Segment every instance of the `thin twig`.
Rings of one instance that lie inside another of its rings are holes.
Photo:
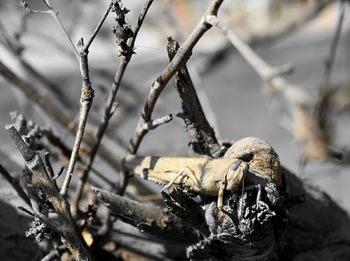
[[[43,11],[33,10],[28,7],[27,3],[23,0],[22,3],[24,7],[27,11],[32,12],[47,13],[51,15],[58,25],[70,43],[73,49],[75,55],[79,63],[79,67],[82,79],[82,85],[80,101],[80,105],[79,120],[78,127],[74,143],[72,153],[67,170],[67,173],[60,193],[65,196],[67,193],[70,181],[73,174],[74,167],[78,156],[80,146],[82,141],[87,120],[90,109],[93,101],[94,93],[89,77],[88,56],[88,50],[90,46],[108,15],[112,7],[113,0],[111,2],[103,16],[100,20],[97,26],[93,32],[86,46],[82,38],[78,43],[78,49],[74,44],[71,38],[68,34],[65,28],[61,22],[58,16],[58,12],[52,6],[49,0],[43,0],[44,4],[47,6],[48,10]]]
[[[90,83],[88,76],[87,64],[87,56],[82,56],[83,60],[82,65],[82,72],[87,72],[85,75],[87,77],[83,79],[83,84],[80,102],[80,106],[79,121],[78,128],[70,160],[68,166],[65,179],[60,192],[62,195],[66,195],[67,193],[70,181],[73,174],[74,167],[77,159],[85,128],[89,112],[93,99],[93,90]]]
[[[90,109],[93,101],[94,93],[89,77],[88,56],[88,49],[101,27],[108,15],[112,7],[112,0],[103,16],[97,26],[87,44],[85,46],[82,38],[78,44],[79,52],[79,65],[83,82],[82,83],[82,88],[80,102],[79,122],[75,140],[71,156],[67,170],[65,179],[60,192],[62,195],[66,195],[67,193],[70,181],[73,174],[74,167],[77,159],[80,147],[82,141],[87,120]]]
[[[14,179],[6,169],[0,164],[0,173],[12,186],[18,194],[23,200],[26,203],[30,206],[31,206],[30,201],[27,195],[23,190],[21,186],[19,184],[18,180]]]
[[[4,78],[13,83],[15,87],[21,91],[27,97],[35,103],[39,105],[46,113],[52,115],[52,117],[56,119],[59,123],[67,128],[69,126],[73,119],[67,110],[62,109],[55,105],[55,103],[51,102],[49,97],[40,92],[33,86],[19,77],[6,65],[0,60],[0,73]]]
[[[226,24],[222,21],[218,19],[215,15],[210,15],[205,18],[207,22],[217,28],[230,40],[233,45],[245,59],[253,68],[261,78],[272,86],[273,86],[274,90],[285,90],[296,87],[290,83],[280,75],[290,72],[291,68],[292,67],[284,65],[276,68],[271,66],[264,60],[255,52],[243,41],[237,36],[233,30],[228,28]]]
[[[327,99],[325,99],[329,85],[329,82],[333,67],[336,55],[336,52],[338,48],[345,14],[346,4],[344,1],[341,1],[340,5],[341,10],[339,16],[336,28],[330,47],[328,56],[325,65],[325,67],[321,83],[319,89],[318,100],[315,106],[314,114],[316,119],[321,123],[324,114],[323,112],[327,106]]]
[[[144,3],[143,7],[138,18],[137,26],[135,27],[134,32],[134,36],[128,41],[131,41],[127,44],[132,48],[134,48],[134,45],[138,34],[140,29],[141,29],[143,22],[146,16],[149,9],[153,2],[153,0],[146,0]]]
[[[74,208],[78,207],[77,205],[79,202],[82,195],[83,189],[88,177],[89,172],[91,169],[96,155],[102,139],[107,129],[110,119],[114,112],[115,104],[115,99],[120,86],[121,82],[130,60],[133,54],[133,51],[128,51],[126,52],[121,52],[121,60],[118,68],[114,77],[113,83],[108,96],[103,116],[94,138],[92,147],[90,151],[87,159],[87,163],[85,168],[81,175],[80,180],[77,187],[77,195],[75,200],[75,204]],[[148,10],[153,2],[153,0],[146,0],[143,7],[138,19],[138,23],[134,32],[132,36],[127,44],[127,49],[132,50],[134,49],[134,45],[136,38],[146,16]],[[128,25],[126,24],[119,24],[120,28]],[[117,2],[115,8],[120,8]],[[125,18],[121,20],[125,22]],[[122,38],[118,41],[121,42]],[[129,39],[123,39],[126,41]]]
[[[21,0],[21,3],[23,7],[24,7],[26,11],[32,13],[36,13],[49,14],[55,21],[64,35],[66,37],[72,48],[74,53],[78,60],[79,60],[79,52],[65,28],[60,20],[59,16],[58,15],[58,11],[55,10],[52,6],[49,0],[42,0],[48,9],[49,10],[35,10],[30,8],[27,3],[26,0]]]
[[[105,21],[108,15],[111,10],[113,2],[113,0],[111,0],[109,6],[100,20],[98,24],[94,30],[88,42],[85,46],[85,51],[87,51],[95,38],[96,37],[98,33]]]
[[[172,60],[162,73],[153,83],[150,91],[145,105],[140,117],[134,134],[132,138],[128,147],[128,152],[131,154],[135,154],[140,146],[141,142],[148,131],[143,126],[152,120],[151,118],[154,108],[159,96],[171,78],[180,67],[187,62],[191,55],[194,47],[200,39],[211,26],[205,21],[204,17],[208,15],[216,15],[221,4],[222,4],[223,0],[213,0],[205,14],[205,15],[197,25],[191,34],[180,48]]]
[[[297,31],[305,26],[309,22],[317,18],[322,11],[331,4],[335,2],[334,0],[325,0],[316,2],[314,7],[307,9],[297,16],[293,16],[285,23],[281,27],[280,25],[275,29],[268,27],[266,32],[259,31],[247,36],[244,41],[250,46],[255,47],[262,45],[269,45],[274,43]],[[231,43],[228,42],[220,48],[213,53],[209,54],[209,55],[199,66],[199,74],[204,77],[216,71],[217,68],[221,68],[217,65],[219,65],[226,61],[231,57],[230,55],[234,50]]]

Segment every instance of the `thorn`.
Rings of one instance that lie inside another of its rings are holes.
[[[52,178],[54,180],[55,180],[60,177],[63,172],[63,171],[65,167],[63,166],[62,166],[57,175]]]
[[[21,211],[33,217],[34,217],[34,213],[33,213],[29,210],[25,208],[22,206],[18,206],[17,208]]]

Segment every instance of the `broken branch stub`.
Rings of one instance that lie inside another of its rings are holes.
[[[9,135],[24,159],[26,168],[25,171],[27,179],[31,188],[28,192],[31,198],[31,203],[39,207],[34,207],[35,215],[42,223],[46,224],[60,235],[74,257],[78,260],[91,260],[91,258],[80,235],[77,230],[71,215],[68,201],[60,194],[54,182],[47,173],[47,169],[39,154],[32,151],[19,134],[13,125],[6,126],[6,130]],[[48,213],[54,211],[54,213]]]

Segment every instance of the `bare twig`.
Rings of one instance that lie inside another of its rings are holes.
[[[137,228],[126,226],[125,227],[125,223],[119,222],[114,224],[113,228],[110,232],[110,240],[116,243],[122,249],[126,249],[130,251],[138,254],[151,260],[167,261],[178,260],[185,260],[186,258],[185,244],[181,242],[180,243],[176,242],[167,243],[154,237],[150,237],[148,234],[140,232]]]
[[[58,15],[58,11],[55,10],[52,6],[50,2],[50,0],[42,0],[42,1],[46,6],[49,9],[47,10],[35,10],[30,8],[27,3],[26,0],[21,0],[21,4],[23,8],[25,8],[26,11],[32,13],[38,13],[47,14],[51,16],[55,21],[64,35],[67,39],[71,46],[74,53],[78,60],[79,60],[79,52],[72,40],[70,36],[69,36]]]
[[[59,18],[58,13],[52,6],[49,0],[43,0],[44,4],[47,6],[48,10],[43,11],[33,10],[28,7],[27,3],[23,0],[22,2],[23,6],[27,11],[35,13],[46,13],[51,15],[58,25],[68,40],[71,45],[75,55],[79,63],[79,67],[82,79],[82,85],[80,103],[79,122],[74,144],[65,179],[61,189],[61,194],[66,196],[70,181],[73,174],[74,167],[78,156],[80,145],[82,141],[87,120],[90,109],[93,101],[94,93],[89,77],[88,56],[88,51],[90,46],[97,34],[108,15],[112,7],[112,1],[89,39],[86,46],[82,38],[78,43],[78,49],[74,44],[71,38],[64,27]]]
[[[92,43],[100,30],[106,19],[112,8],[113,4],[113,2],[116,0],[111,0],[109,5],[99,22],[93,32],[89,39],[88,43],[87,43],[84,48],[87,52],[89,48]]]
[[[134,30],[134,34],[132,38],[131,38],[129,43],[127,44],[132,48],[134,48],[134,46],[136,39],[137,36],[145,18],[149,9],[153,2],[153,0],[145,0],[143,7],[138,18],[137,25]]]
[[[67,129],[73,134],[75,134],[76,126],[72,125],[74,119],[67,109],[63,108],[60,108],[52,101],[50,96],[45,96],[30,84],[19,77],[4,64],[0,60],[0,74],[22,92],[31,100],[41,108],[45,113],[49,115],[62,126]],[[115,158],[120,159],[124,156],[124,149],[113,139],[108,136],[105,136],[100,145],[99,150],[99,154],[111,167],[117,171],[121,170],[120,162]],[[86,138],[84,141],[89,147],[92,146],[92,142],[94,135],[97,131],[97,127],[90,123],[86,127]],[[133,182],[138,189],[140,193],[145,194],[153,193],[134,178]]]
[[[263,32],[254,33],[249,35],[245,38],[245,42],[250,46],[255,47],[262,45],[266,45],[275,43],[276,41],[280,40],[289,35],[302,28],[309,22],[318,17],[319,14],[327,7],[331,4],[335,2],[334,0],[324,0],[320,1],[317,1],[313,7],[304,11],[300,15],[290,18],[292,19],[287,18],[288,21],[281,26],[280,25],[275,29],[268,26],[267,31]],[[215,69],[219,68],[218,64],[221,64],[226,61],[227,61],[234,49],[229,41],[216,51],[208,56],[199,66],[199,74],[203,77],[211,73],[215,72]]]
[[[205,15],[197,25],[191,34],[180,48],[172,60],[162,73],[153,83],[150,91],[143,111],[139,120],[134,134],[132,138],[128,147],[128,152],[131,154],[135,154],[137,151],[143,138],[148,132],[143,126],[152,120],[151,118],[154,108],[159,96],[171,78],[180,67],[185,64],[191,55],[194,47],[199,40],[211,26],[205,21],[204,17],[208,15],[216,15],[221,4],[222,4],[223,0],[213,0],[205,14]]]
[[[93,100],[93,96],[94,96],[92,87],[89,79],[87,57],[87,53],[81,56],[81,63],[83,83],[81,95],[80,104],[79,122],[75,140],[71,156],[67,170],[65,179],[61,189],[61,194],[66,196],[70,181],[73,174],[74,167],[77,159],[85,128],[90,108]]]
[[[337,50],[343,24],[345,14],[346,4],[345,2],[341,1],[341,7],[340,5],[341,10],[339,16],[335,32],[330,47],[328,56],[325,63],[325,67],[321,83],[319,88],[318,99],[315,106],[314,113],[315,118],[319,124],[321,128],[324,123],[323,122],[325,119],[325,109],[326,111],[328,106],[327,101],[328,101],[326,96],[328,92],[329,86],[329,82],[333,67],[336,56],[336,52]]]
[[[148,10],[153,2],[153,0],[146,0],[138,19],[138,23],[134,32],[130,33],[130,28],[125,19],[126,10],[121,6],[121,2],[117,1],[112,4],[117,17],[116,19],[118,28],[114,29],[120,33],[116,33],[117,41],[120,49],[126,49],[120,52],[121,60],[113,81],[112,87],[108,96],[103,116],[100,124],[98,128],[90,151],[86,162],[87,162],[86,166],[80,178],[77,188],[77,194],[74,208],[76,209],[82,194],[84,186],[87,180],[89,172],[92,167],[96,154],[109,123],[109,121],[116,108],[115,103],[115,99],[125,71],[133,54],[134,44],[137,36]],[[119,31],[125,31],[122,33]]]
[[[26,203],[30,206],[30,201],[27,195],[23,190],[21,186],[19,184],[18,180],[17,180],[11,176],[9,172],[0,164],[0,173],[12,186],[18,194],[23,200]]]

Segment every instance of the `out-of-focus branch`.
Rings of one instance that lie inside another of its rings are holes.
[[[186,253],[185,244],[181,242],[169,242],[153,237],[148,234],[140,232],[137,228],[134,228],[124,223],[120,222],[115,222],[109,236],[112,241],[116,242],[116,244],[122,248],[138,254],[149,259],[163,261],[182,260],[186,260]]]
[[[21,186],[19,184],[18,180],[12,177],[10,173],[0,164],[0,173],[12,186],[18,194],[23,200],[26,203],[30,206],[30,201],[27,195],[23,190]]]
[[[15,74],[4,64],[0,60],[0,74],[16,88],[22,92],[31,100],[41,108],[44,112],[50,116],[62,126],[67,129],[73,134],[75,134],[76,126],[72,126],[74,119],[67,109],[63,108],[60,108],[52,101],[50,96],[45,96],[30,84],[19,77]],[[99,154],[111,167],[117,171],[121,170],[120,162],[116,159],[122,159],[124,155],[124,149],[111,138],[105,135],[103,140],[101,142],[99,149]],[[89,147],[93,144],[91,142],[98,128],[89,122],[86,127],[86,131],[84,141]],[[142,193],[147,194],[152,193],[149,189],[145,188],[141,183],[135,179],[132,181]]]
[[[329,108],[328,99],[329,86],[329,82],[333,67],[338,47],[345,14],[346,3],[341,0],[341,8],[336,28],[330,47],[328,56],[325,63],[325,68],[322,80],[319,88],[318,99],[315,106],[314,112],[314,116],[321,129],[325,124],[326,118],[326,112]]]
[[[72,104],[67,101],[67,97],[60,87],[55,84],[49,80],[42,74],[34,68],[31,64],[27,62],[23,55],[24,46],[20,42],[20,38],[23,32],[19,32],[14,35],[10,35],[6,30],[0,20],[0,30],[2,35],[4,39],[2,42],[0,38],[0,44],[4,47],[2,50],[7,55],[11,56],[11,58],[19,62],[20,69],[22,69],[40,83],[44,87],[50,91],[55,97],[55,99],[59,100],[62,104],[64,104],[70,108],[72,107]],[[26,17],[29,15],[26,13],[22,20],[24,20],[23,23],[25,24]]]
[[[0,74],[22,92],[27,97],[35,103],[39,105],[46,113],[52,115],[53,118],[61,124],[67,128],[73,120],[70,116],[68,112],[59,108],[50,102],[50,98],[43,94],[42,94],[31,85],[23,80],[19,77],[7,66],[0,60]]]
[[[221,21],[215,16],[207,16],[206,19],[209,23],[218,28],[231,42],[240,53],[266,83],[270,89],[270,93],[280,93],[290,107],[292,115],[292,133],[299,141],[305,145],[304,151],[301,156],[301,167],[303,167],[308,160],[340,159],[342,155],[338,152],[333,150],[330,145],[330,139],[329,124],[324,124],[324,126],[320,126],[319,121],[311,114],[310,109],[314,106],[315,102],[303,88],[292,84],[280,75],[289,71],[282,67],[274,68],[266,62],[235,34],[233,30],[228,28],[226,24]]]
[[[150,91],[145,105],[140,117],[134,134],[132,138],[128,147],[128,152],[131,154],[135,154],[140,146],[141,142],[148,131],[143,126],[152,120],[152,114],[156,103],[161,93],[171,78],[181,66],[185,64],[190,57],[193,49],[199,40],[211,26],[205,21],[204,17],[208,15],[216,15],[221,4],[222,4],[223,0],[213,0],[205,13],[205,15],[197,25],[191,34],[180,48],[172,60],[162,73],[153,83]]]
[[[234,46],[239,52],[253,68],[263,80],[267,81],[271,81],[280,82],[279,84],[272,84],[276,88],[281,89],[285,88],[287,82],[278,75],[276,73],[276,69],[271,66],[266,62],[259,56],[244,42],[237,36],[233,30],[228,28],[226,24],[213,15],[206,17],[206,21],[210,24],[218,28],[231,42]]]
[[[213,157],[219,157],[223,151],[215,136],[215,132],[207,120],[198,97],[186,65],[185,65],[177,71],[175,75],[175,81],[180,98],[182,102],[182,112],[178,116],[184,120],[187,131],[193,151],[199,154],[204,154]],[[169,37],[168,40],[168,53],[170,60],[172,60],[180,46],[176,41]]]
[[[309,116],[304,113],[303,107],[312,100],[309,96],[303,89],[288,82],[281,74],[288,72],[290,68],[285,69],[282,67],[274,68],[266,62],[243,41],[239,38],[233,30],[228,28],[226,24],[220,20],[215,16],[207,16],[206,20],[221,31],[230,41],[237,50],[253,68],[257,73],[268,85],[271,89],[271,92],[281,92],[288,103],[292,106],[294,121],[299,123],[301,122],[304,124],[308,122],[307,117]],[[303,133],[299,133],[301,139],[305,138]]]
[[[321,1],[317,1],[316,5],[308,10],[303,11],[297,16],[290,19],[284,23],[282,23],[274,29],[268,26],[267,31],[259,31],[259,33],[253,33],[245,37],[245,41],[249,46],[256,47],[260,45],[265,45],[273,43],[289,35],[303,27],[309,22],[318,17],[319,14],[327,7],[331,4],[335,2],[334,0],[325,0]],[[199,74],[204,77],[209,73],[213,73],[218,66],[227,60],[230,56],[229,54],[235,51],[230,42],[228,42],[214,52],[210,54],[198,65],[199,69]]]

